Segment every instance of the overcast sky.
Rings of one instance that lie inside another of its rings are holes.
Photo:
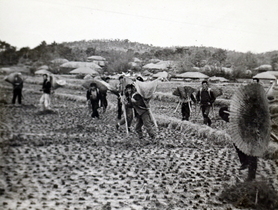
[[[34,48],[44,41],[50,44],[54,41],[58,43],[83,40],[104,39],[127,39],[131,41],[165,47],[178,46],[199,46],[214,47],[245,52],[250,51],[256,53],[278,50],[278,0],[0,0],[0,39],[18,48],[27,47]]]

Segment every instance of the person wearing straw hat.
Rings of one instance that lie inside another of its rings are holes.
[[[235,92],[231,98],[230,107],[220,108],[219,113],[220,117],[229,123],[227,130],[235,147],[238,154],[241,165],[240,170],[248,169],[248,176],[246,181],[251,181],[255,179],[256,175],[258,158],[263,157],[268,149],[268,145],[270,140],[271,120],[269,109],[269,105],[264,88],[260,83],[251,83],[249,84],[240,86]]]
[[[241,165],[239,169],[240,170],[244,170],[248,168],[248,174],[247,181],[251,181],[254,180],[256,175],[258,158],[253,156],[248,155],[243,152],[233,143],[240,161]],[[223,120],[227,122],[230,122],[229,115],[229,108],[227,107],[221,107],[219,110],[219,115],[222,119]]]
[[[209,126],[211,126],[211,120],[209,117],[210,109],[212,106],[215,100],[215,97],[213,92],[208,86],[208,82],[206,81],[202,81],[202,86],[200,90],[198,91],[196,96],[197,102],[201,103],[200,104],[200,107],[202,111],[203,119],[204,124],[206,124]]]
[[[144,99],[142,95],[139,94],[139,92],[135,92],[132,96],[131,101],[134,108],[136,120],[135,130],[139,136],[139,139],[143,139],[143,134],[142,127],[144,126],[147,132],[151,139],[155,139],[156,138],[156,134],[154,130],[153,129],[153,121],[151,115],[149,103],[149,100]]]

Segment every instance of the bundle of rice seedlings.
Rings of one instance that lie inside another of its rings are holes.
[[[51,75],[52,79],[52,84],[51,82],[52,88],[53,90],[54,88],[54,90],[58,88],[63,87],[66,85],[66,81],[59,78],[53,75]]]
[[[176,96],[179,96],[180,98],[187,99],[192,93],[197,91],[196,89],[189,86],[178,86],[173,92],[172,94]]]
[[[97,87],[100,91],[101,92],[107,92],[107,91],[110,87],[110,85],[104,81],[102,80],[93,79],[89,80],[86,80],[86,81],[82,83],[82,87],[86,88],[87,89],[89,88],[91,83],[95,83],[97,86]]]
[[[9,75],[4,77],[4,81],[6,81],[13,84],[16,76],[20,76],[19,77],[22,81],[22,74],[19,72],[14,72],[10,74]]]
[[[226,142],[226,143],[230,141],[230,136],[223,130],[224,131],[219,131],[211,128],[205,125],[196,124],[189,121],[180,121],[179,119],[171,117],[160,115],[154,115],[157,120],[159,126],[160,126],[181,131],[185,133],[190,133],[190,134],[194,133],[197,137],[202,138],[207,138],[207,139],[218,143],[221,142]]]

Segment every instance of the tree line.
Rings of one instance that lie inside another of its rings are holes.
[[[142,66],[150,62],[151,59],[170,60],[175,62],[175,66],[168,69],[169,73],[181,73],[194,70],[197,68],[203,69],[209,76],[212,75],[238,78],[247,76],[247,70],[252,70],[261,65],[268,64],[272,66],[272,70],[278,71],[278,51],[269,52],[257,54],[250,52],[245,53],[210,47],[199,47],[195,46],[183,47],[181,46],[161,48],[146,44],[141,44],[137,42],[132,42],[126,39],[122,40],[117,39],[111,40],[101,39],[99,40],[84,40],[73,42],[65,42],[59,44],[55,42],[48,44],[44,41],[32,49],[28,47],[24,47],[18,50],[10,44],[0,40],[0,66],[6,66],[20,64],[28,65],[34,69],[40,65],[44,64],[48,65],[50,61],[56,58],[64,58],[70,61],[86,61],[88,56],[97,55],[105,57],[107,61],[107,65],[103,68],[105,72],[112,73],[124,72],[130,69],[134,71],[142,71]],[[134,57],[139,58],[142,62],[135,66],[130,65]],[[232,75],[222,71],[223,67],[233,69]]]

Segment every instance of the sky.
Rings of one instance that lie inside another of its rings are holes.
[[[18,48],[27,47],[34,48],[44,41],[48,44],[83,40],[106,39],[127,39],[131,41],[163,47],[182,46],[198,46],[213,47],[242,52],[250,51],[256,53],[278,50],[278,0],[0,0],[0,39]]]

